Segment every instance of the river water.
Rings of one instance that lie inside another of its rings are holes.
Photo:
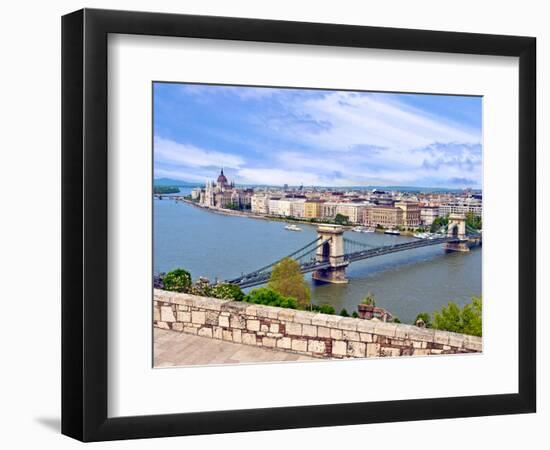
[[[279,222],[223,215],[211,212],[164,197],[163,200],[154,199],[154,272],[165,272],[180,267],[190,271],[194,279],[204,275],[212,281],[229,279],[257,269],[291,253],[316,238],[316,230],[314,226],[299,224],[302,232],[285,231],[283,222]],[[311,274],[305,275],[311,286],[313,303],[330,303],[338,312],[344,307],[351,313],[370,290],[375,296],[377,305],[385,308],[404,322],[411,323],[420,311],[433,312],[450,301],[454,301],[461,305],[469,302],[472,296],[481,295],[481,247],[473,248],[469,253],[445,253],[441,246],[432,246],[351,263],[346,271],[350,282],[344,285],[322,284],[311,280]],[[344,237],[377,246],[404,242],[415,238],[374,233],[359,233],[347,231]]]

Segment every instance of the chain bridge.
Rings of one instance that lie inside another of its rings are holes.
[[[376,246],[371,245],[344,237],[344,230],[342,226],[336,225],[321,225],[317,227],[317,238],[288,255],[254,271],[226,281],[229,283],[236,284],[243,288],[255,286],[266,283],[269,279],[274,266],[285,258],[292,258],[298,262],[302,273],[313,272],[312,279],[332,283],[347,283],[346,272],[346,267],[351,263],[362,260],[404,251],[430,246],[445,244],[445,251],[469,251],[470,247],[481,244],[481,234],[467,226],[464,215],[452,214],[449,218],[448,226],[443,229],[445,234],[427,239],[418,239],[411,241],[392,245]]]

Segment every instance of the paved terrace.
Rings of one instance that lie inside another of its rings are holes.
[[[154,368],[193,365],[227,364],[272,362],[313,360],[317,358],[266,348],[228,342],[210,338],[187,334],[176,331],[161,329],[154,327]]]

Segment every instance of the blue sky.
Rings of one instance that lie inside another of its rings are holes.
[[[377,185],[462,188],[467,187],[480,188],[482,173],[482,134],[481,117],[482,99],[478,97],[295,89],[258,88],[165,83],[154,83],[154,176],[202,183],[208,179],[215,179],[222,165],[228,178],[239,184],[342,186]]]

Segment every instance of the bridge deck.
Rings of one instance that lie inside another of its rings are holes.
[[[422,239],[410,241],[404,243],[365,249],[343,255],[344,260],[349,263],[361,260],[419,248],[459,241],[456,237],[450,237],[449,236],[433,239]],[[230,281],[228,282],[236,284],[243,288],[250,287],[262,284],[269,280],[271,273],[268,266],[261,269]],[[330,265],[329,261],[320,261],[312,260],[312,261],[300,264],[301,273],[306,273],[329,267]]]

